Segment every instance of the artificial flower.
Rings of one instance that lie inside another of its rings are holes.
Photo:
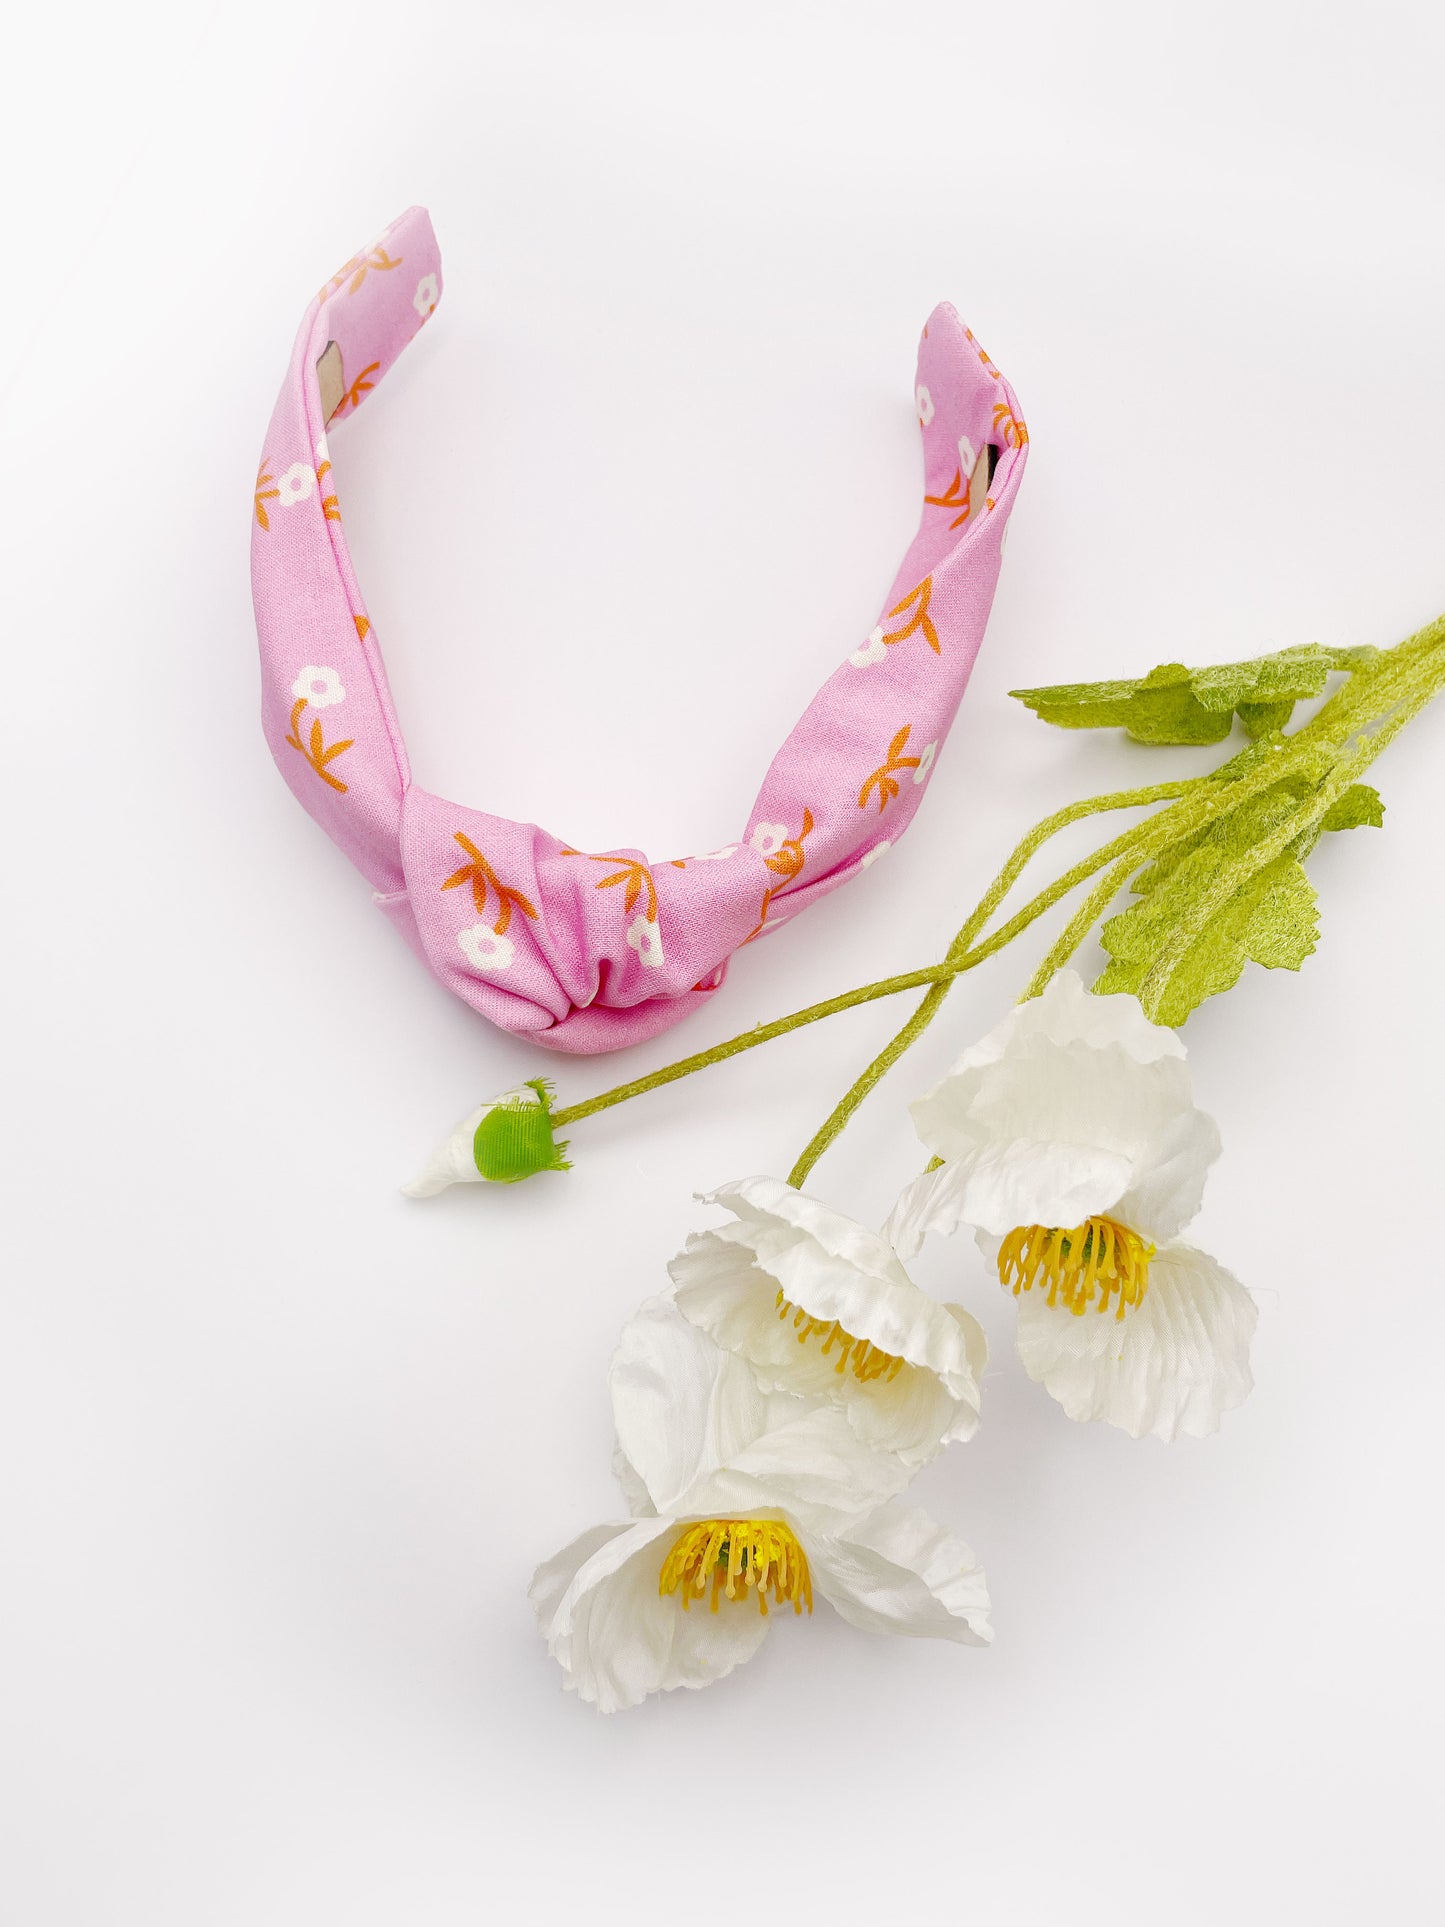
[[[432,1197],[453,1184],[475,1182],[516,1182],[543,1170],[567,1170],[566,1143],[556,1142],[550,1112],[551,1090],[540,1078],[483,1103],[467,1114],[435,1149],[417,1175],[401,1189],[412,1198]]]
[[[763,1392],[740,1359],[721,1351],[663,1297],[646,1303],[626,1328],[610,1374],[621,1473],[635,1516],[591,1529],[537,1570],[529,1593],[550,1652],[563,1668],[566,1686],[605,1712],[632,1706],[656,1691],[704,1686],[730,1672],[758,1649],[779,1607],[811,1614],[815,1591],[843,1618],[864,1630],[983,1644],[991,1637],[985,1581],[967,1546],[918,1511],[888,1504],[905,1476],[897,1460],[864,1448],[837,1406]]]
[[[970,1438],[977,1428],[986,1342],[977,1321],[959,1306],[939,1304],[913,1283],[891,1246],[877,1233],[777,1179],[763,1177],[723,1185],[703,1201],[725,1205],[736,1221],[692,1235],[669,1268],[679,1309],[724,1349],[742,1356],[765,1389],[824,1397],[842,1407],[861,1440],[917,1468],[950,1441]]]
[[[278,479],[279,507],[288,508],[310,498],[316,489],[317,481],[315,470],[306,462],[295,462]]]
[[[1193,1103],[1184,1045],[1172,1030],[1152,1024],[1132,995],[1093,996],[1072,971],[1056,975],[1042,994],[1016,1008],[911,1109],[919,1136],[941,1162],[906,1189],[884,1230],[905,1257],[917,1250],[926,1232],[970,1226],[1018,1303],[1018,1349],[1025,1368],[1078,1420],[1104,1419],[1135,1436],[1207,1435],[1252,1389],[1248,1352],[1257,1314],[1249,1293],[1212,1258],[1178,1239],[1199,1208],[1206,1172],[1220,1149],[1216,1126]]]
[[[323,709],[344,701],[346,692],[337,671],[331,668],[312,665],[302,668],[292,685],[291,693],[299,701],[305,701],[312,709]]]

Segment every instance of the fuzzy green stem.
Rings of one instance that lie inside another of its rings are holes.
[[[833,1014],[910,989],[927,987],[946,989],[955,977],[983,960],[1047,910],[1060,895],[1109,858],[1119,839],[1027,904],[997,936],[973,951],[968,947],[1041,845],[1057,832],[1091,815],[1176,798],[1209,779],[1188,779],[1126,791],[1113,792],[1072,804],[1041,821],[1023,838],[958,933],[941,962],[871,983],[777,1019],[650,1073],[553,1113],[553,1127],[560,1129]]]
[[[1213,782],[1210,777],[1109,794],[1066,809],[1043,821],[1020,843],[950,946],[946,960],[965,958],[969,968],[1003,946],[1063,895],[1140,835],[1139,825],[1094,853],[1041,893],[988,943],[971,952],[968,946],[1007,894],[1028,861],[1047,838],[1070,823],[1103,810],[1143,806],[1156,801],[1176,799]],[[789,1173],[788,1183],[797,1189],[870,1092],[929,1026],[954,982],[954,974],[933,984],[906,1024],[868,1064],[813,1135]]]

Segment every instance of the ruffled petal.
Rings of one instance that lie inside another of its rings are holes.
[[[1241,1403],[1253,1386],[1248,1352],[1258,1316],[1254,1301],[1242,1285],[1206,1254],[1178,1242],[1160,1249],[1151,1262],[1146,1297],[1120,1321],[1111,1313],[1086,1312],[1078,1317],[1034,1290],[1019,1297],[1018,1348],[1025,1370],[1058,1400],[1070,1418],[1110,1422],[1136,1437],[1204,1436],[1217,1430],[1223,1414]]]
[[[915,1285],[884,1238],[775,1179],[752,1179],[724,1187],[712,1196],[736,1212],[739,1222],[693,1236],[670,1267],[679,1308],[721,1346],[745,1358],[764,1386],[841,1404],[863,1439],[918,1466],[950,1441],[970,1437],[978,1425],[980,1376],[986,1348],[981,1330],[966,1311],[938,1303]],[[874,1348],[902,1365],[861,1378],[850,1366],[861,1354],[849,1341]]]
[[[913,1471],[899,1456],[869,1447],[840,1406],[790,1400],[798,1415],[783,1423],[774,1423],[749,1445],[696,1480],[686,1494],[686,1510],[696,1516],[749,1517],[780,1513],[817,1532],[841,1532],[902,1491]]]
[[[795,1400],[765,1393],[742,1360],[722,1350],[678,1310],[669,1293],[646,1301],[623,1329],[612,1363],[609,1379],[619,1452],[660,1513],[678,1510],[692,1484],[707,1470],[727,1461],[781,1418],[795,1415]],[[631,1506],[637,1511],[636,1488],[620,1473]]]
[[[964,1225],[985,1229],[999,1236],[1021,1224],[1072,1226],[1112,1208],[1135,1173],[1130,1159],[1111,1151],[1073,1143],[1018,1140],[999,1144],[982,1144],[977,1150],[920,1176],[905,1187],[883,1229],[904,1256],[913,1256],[929,1231],[947,1235]]]
[[[677,1596],[660,1594],[659,1575],[667,1550],[685,1522],[670,1518],[595,1527],[538,1570],[529,1593],[550,1653],[563,1668],[567,1688],[605,1713],[628,1708],[654,1692],[703,1686],[723,1676],[752,1655],[767,1633],[768,1619],[742,1602],[715,1613],[695,1607],[685,1612]]]
[[[1177,1237],[1199,1212],[1208,1170],[1221,1153],[1221,1138],[1213,1117],[1193,1108],[1179,1115],[1160,1137],[1154,1153],[1156,1161],[1136,1175],[1114,1208],[1118,1219],[1160,1245]]]
[[[888,1225],[906,1253],[930,1229],[949,1230],[964,1222],[1001,1236],[1020,1224],[1074,1225],[1093,1215],[1117,1215],[1151,1236],[1173,1236],[1196,1210],[1208,1165],[1218,1150],[1217,1132],[1194,1106],[1184,1047],[1173,1032],[1149,1022],[1135,998],[1125,995],[1094,997],[1073,973],[1061,973],[1039,998],[1017,1008],[911,1109],[920,1138],[951,1172],[908,1187]],[[1127,1198],[1149,1221],[1136,1224],[1122,1204]]]
[[[816,1588],[840,1616],[864,1631],[949,1640],[972,1645],[988,1644],[992,1637],[986,1580],[969,1547],[918,1509],[890,1506],[876,1513],[843,1536],[810,1539],[806,1548]]]

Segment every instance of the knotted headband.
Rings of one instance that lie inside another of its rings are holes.
[[[936,307],[922,333],[915,394],[924,447],[924,516],[872,631],[824,684],[771,764],[738,844],[652,865],[641,851],[583,852],[545,830],[443,801],[413,783],[379,648],[350,561],[325,436],[331,422],[351,416],[435,310],[441,291],[440,257],[428,214],[414,207],[332,277],[306,310],[255,482],[251,573],[263,676],[263,722],[272,753],[295,795],[370,881],[378,904],[443,983],[499,1027],[567,1052],[594,1053],[641,1041],[666,1029],[720,986],[731,954],[858,873],[886,850],[911,820],[965,687],[991,607],[1008,515],[1025,466],[1027,435],[1011,389],[949,305]]]

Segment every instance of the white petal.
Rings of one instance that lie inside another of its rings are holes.
[[[912,1471],[898,1455],[869,1448],[840,1406],[789,1400],[798,1415],[774,1425],[728,1460],[696,1480],[686,1495],[687,1510],[697,1516],[748,1517],[780,1512],[819,1532],[841,1532],[900,1492],[908,1482]]]
[[[1210,1115],[1192,1108],[1173,1119],[1158,1136],[1151,1150],[1151,1163],[1136,1176],[1114,1209],[1118,1218],[1157,1244],[1174,1239],[1198,1214],[1209,1168],[1221,1153],[1221,1140],[1217,1125]]]
[[[1070,972],[1052,982],[1042,997],[1018,1008],[911,1109],[921,1140],[958,1172],[905,1196],[893,1227],[905,1244],[926,1229],[968,1223],[1000,1235],[1020,1224],[1073,1225],[1090,1215],[1110,1212],[1152,1237],[1173,1236],[1197,1209],[1207,1167],[1219,1146],[1213,1126],[1194,1107],[1184,1049],[1172,1032],[1150,1024],[1132,996],[1094,997]]]
[[[1014,1007],[979,1043],[966,1050],[952,1067],[955,1073],[1000,1060],[1015,1038],[1039,1035],[1060,1046],[1078,1042],[1095,1049],[1115,1045],[1142,1064],[1164,1057],[1185,1058],[1185,1046],[1174,1030],[1150,1022],[1136,997],[1128,994],[1097,995],[1089,991],[1076,970],[1058,971],[1040,995]]]
[[[745,1358],[765,1387],[827,1398],[843,1406],[862,1439],[881,1450],[897,1452],[911,1465],[921,1464],[949,1441],[969,1438],[977,1427],[980,1403],[979,1380],[986,1349],[982,1331],[966,1311],[937,1303],[912,1282],[887,1241],[858,1223],[775,1179],[752,1179],[724,1187],[713,1196],[737,1212],[740,1222],[694,1236],[671,1265],[678,1306],[721,1345]],[[843,1366],[836,1344],[825,1350],[821,1335],[801,1341],[790,1307],[904,1361],[901,1371],[863,1381]]]
[[[809,1539],[806,1549],[816,1588],[843,1618],[865,1631],[952,1640],[975,1645],[989,1644],[992,1636],[986,1580],[969,1547],[918,1509],[887,1507],[841,1537]]]
[[[900,1196],[883,1230],[906,1256],[916,1251],[929,1231],[947,1234],[964,1225],[985,1228],[1000,1236],[1017,1226],[1035,1223],[1068,1227],[1111,1208],[1134,1175],[1134,1164],[1117,1153],[1085,1145],[1017,1140],[998,1144],[984,1143],[975,1152],[916,1178]]]
[[[679,1311],[668,1294],[645,1302],[623,1329],[611,1366],[609,1381],[620,1452],[644,1486],[656,1511],[677,1511],[691,1486],[719,1463],[724,1463],[766,1431],[776,1416],[793,1417],[798,1409],[794,1400],[766,1395],[741,1359],[723,1351]]]
[[[697,1688],[725,1675],[754,1652],[765,1635],[769,1620],[745,1602],[715,1613],[695,1607],[685,1612],[677,1596],[659,1594],[659,1574],[666,1551],[686,1522],[673,1518],[594,1528],[538,1570],[529,1593],[550,1652],[563,1668],[567,1687],[606,1713],[635,1705],[651,1693],[679,1687]]]
[[[433,1151],[418,1174],[402,1187],[403,1194],[413,1198],[432,1197],[455,1183],[484,1181],[474,1159],[473,1146],[476,1131],[484,1117],[494,1106],[490,1100],[468,1113]]]
[[[1108,1421],[1136,1437],[1149,1434],[1168,1441],[1181,1433],[1202,1437],[1216,1430],[1224,1413],[1241,1403],[1253,1386],[1248,1353],[1257,1318],[1255,1303],[1242,1285],[1206,1254],[1180,1243],[1163,1247],[1151,1262],[1146,1297],[1120,1321],[1112,1312],[1074,1315],[1034,1289],[1019,1296],[1018,1347],[1026,1371],[1058,1400],[1071,1419]]]

